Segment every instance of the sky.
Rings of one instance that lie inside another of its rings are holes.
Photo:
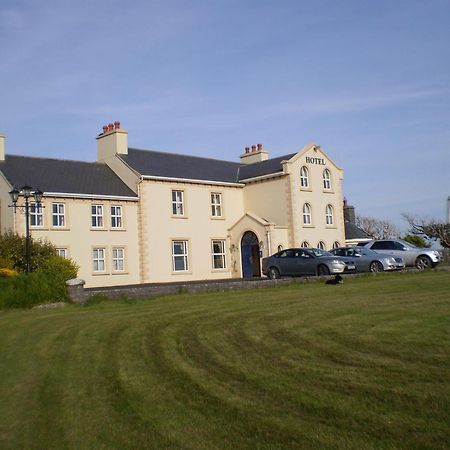
[[[96,138],[104,124],[119,120],[128,133],[130,147],[238,161],[245,147],[262,142],[272,158],[297,151],[312,141],[319,145],[344,171],[344,195],[358,214],[390,221],[406,231],[407,225],[400,216],[403,212],[444,221],[450,188],[450,0],[307,1],[225,0],[140,0],[132,1],[0,0],[0,132],[6,135],[6,154],[13,154],[93,161],[96,157]]]

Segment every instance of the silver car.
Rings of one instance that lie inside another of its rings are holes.
[[[383,255],[365,247],[340,247],[329,251],[336,256],[351,257],[355,264],[357,272],[376,272],[396,270],[400,270],[405,268],[404,260],[400,257],[396,257],[388,255]]]
[[[419,248],[407,242],[400,239],[386,239],[384,240],[374,240],[364,243],[358,244],[358,245],[375,251],[381,254],[394,256],[403,258],[406,266],[416,267],[421,270],[434,267],[443,260],[442,256],[438,251],[427,248]]]
[[[284,276],[319,275],[339,274],[345,272],[355,271],[355,266],[353,260],[336,256],[324,250],[313,248],[294,248],[283,250],[262,260],[262,273],[272,279]]]

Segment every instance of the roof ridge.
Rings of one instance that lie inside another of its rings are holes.
[[[103,166],[105,164],[98,161],[87,161],[81,160],[69,159],[50,157],[43,157],[37,156],[10,154],[5,155],[5,161],[6,159],[7,158],[13,157],[22,158],[32,159],[47,160],[54,161],[67,162],[71,162],[87,164],[98,164]]]

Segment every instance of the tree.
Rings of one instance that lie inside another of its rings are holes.
[[[426,248],[431,246],[432,245],[422,237],[418,235],[408,234],[407,235],[403,237],[403,240],[412,244],[417,247],[422,248]]]
[[[409,223],[410,227],[410,232],[415,235],[422,236],[427,239],[432,240],[439,240],[441,245],[446,248],[450,248],[450,224],[441,223],[436,221],[433,219],[427,219],[421,218],[405,213],[401,214],[408,223]]]
[[[356,216],[356,225],[364,231],[371,237],[374,239],[386,239],[391,238],[398,237],[400,233],[397,227],[389,222],[382,220],[376,219],[372,217]]]

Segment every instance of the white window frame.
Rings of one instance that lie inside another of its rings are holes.
[[[331,181],[331,173],[329,169],[324,169],[323,174],[323,188],[326,190],[331,190],[332,186]]]
[[[102,273],[106,272],[106,248],[104,247],[96,247],[92,249],[93,273]]]
[[[308,203],[304,203],[302,210],[303,225],[311,225],[312,223],[312,209],[310,204]]]
[[[67,248],[55,248],[57,255],[66,259],[68,258],[68,252]]]
[[[63,203],[52,203],[52,227],[55,228],[62,228],[66,226],[65,213],[65,204]],[[56,206],[56,210],[55,212],[55,208]]]
[[[215,270],[223,270],[227,268],[226,263],[226,241],[223,239],[213,239],[211,242],[212,264],[212,268]],[[215,252],[215,248],[214,248],[217,243],[220,247],[219,252]],[[216,262],[220,261],[218,262],[220,262],[219,266],[216,266]]]
[[[340,243],[337,241],[336,240],[333,244],[332,249],[335,249],[340,247]]]
[[[172,215],[175,216],[184,216],[185,209],[184,206],[184,191],[182,190],[172,190]]]
[[[94,228],[102,228],[104,227],[104,223],[103,206],[102,204],[92,204],[91,207],[91,227]]]
[[[122,228],[123,226],[123,209],[121,205],[111,205],[110,210],[111,224],[111,228],[117,229],[118,228]]]
[[[307,241],[303,241],[301,245],[302,248],[309,248],[310,246],[308,242]]]
[[[123,247],[113,247],[112,250],[112,268],[113,272],[125,272],[125,248]]]
[[[309,188],[309,171],[307,167],[306,166],[302,166],[300,170],[300,184],[301,188]]]
[[[319,241],[317,245],[317,248],[324,250],[325,250],[326,246],[324,242],[323,241]]]
[[[30,202],[29,208],[30,220],[30,227],[37,228],[43,227],[44,225],[43,207],[42,203]]]
[[[188,241],[181,239],[173,239],[172,242],[172,268],[173,272],[189,272],[189,260]],[[179,270],[176,266],[176,261],[179,261],[181,259],[183,262],[183,268]],[[182,253],[175,253],[175,246],[181,244],[182,249]]]
[[[326,219],[326,225],[329,226],[334,224],[334,210],[332,205],[330,204],[329,203],[326,207],[325,215]]]
[[[212,192],[210,198],[211,196],[211,211],[212,217],[222,217],[222,194],[217,192]]]

